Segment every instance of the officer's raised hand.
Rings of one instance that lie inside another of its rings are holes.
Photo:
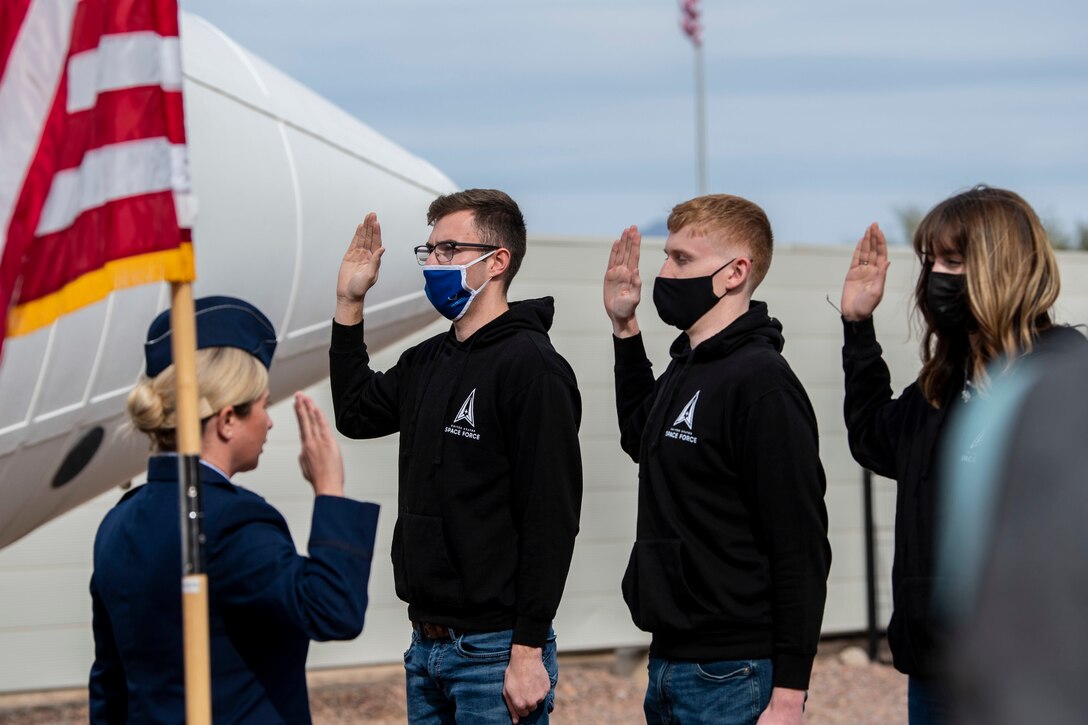
[[[296,392],[294,406],[298,423],[301,448],[299,463],[303,476],[311,485],[316,495],[343,496],[345,475],[341,451],[324,414],[311,398],[300,392]]]

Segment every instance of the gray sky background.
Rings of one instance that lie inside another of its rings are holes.
[[[955,192],[979,182],[1017,190],[1052,224],[1069,233],[1077,222],[1088,222],[1088,4],[1082,0],[912,0],[908,2],[769,0],[702,0],[706,68],[709,190],[745,195],[766,208],[780,243],[852,243],[873,219],[899,237],[895,209],[914,206],[924,210]],[[614,235],[627,224],[661,220],[674,203],[695,195],[693,50],[680,29],[677,0],[181,0],[182,8],[202,16],[247,48],[442,170],[459,185],[503,188],[522,204],[531,233]]]

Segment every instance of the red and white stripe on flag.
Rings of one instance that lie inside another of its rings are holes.
[[[29,333],[78,308],[100,300],[116,289],[157,281],[189,281],[195,277],[191,238],[192,210],[181,91],[181,75],[177,0],[4,0],[0,5],[0,337]]]
[[[699,0],[680,0],[681,10],[681,18],[680,25],[682,30],[691,40],[693,44],[697,47],[701,46],[701,33],[702,31],[699,19],[700,12],[699,7]]]

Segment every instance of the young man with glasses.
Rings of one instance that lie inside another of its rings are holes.
[[[502,191],[473,189],[437,198],[427,212],[433,230],[427,243],[415,248],[430,302],[453,323],[450,330],[405,351],[395,366],[383,373],[371,370],[364,340],[364,297],[376,281],[384,249],[377,217],[372,212],[358,228],[340,266],[330,359],[331,381],[337,428],[351,438],[372,438],[400,432],[399,503],[392,548],[396,593],[406,602],[414,630],[406,659],[408,719],[413,723],[545,723],[552,708],[557,672],[555,637],[551,627],[569,569],[580,512],[582,478],[578,431],[582,407],[573,370],[552,347],[547,334],[554,314],[552,298],[507,302],[507,291],[526,251],[525,223],[517,204]]]
[[[604,282],[604,307],[613,324],[617,407],[623,449],[639,464],[638,532],[621,588],[636,625],[652,634],[645,712],[648,723],[799,724],[821,625],[830,562],[824,476],[819,458],[816,418],[805,391],[782,355],[782,327],[752,295],[771,266],[772,230],[763,209],[740,197],[711,194],[676,205],[669,217],[665,260],[653,288],[653,302],[662,321],[683,331],[670,348],[671,362],[655,382],[635,313],[641,294],[639,263],[641,238],[636,227],[627,228],[613,246]]]

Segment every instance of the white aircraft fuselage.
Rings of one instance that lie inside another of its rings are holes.
[[[327,351],[339,260],[358,223],[369,210],[380,211],[388,252],[383,259],[381,282],[367,298],[367,346],[377,349],[437,319],[422,291],[422,277],[410,248],[428,237],[424,211],[432,199],[457,188],[448,177],[241,48],[206,21],[183,12],[181,29],[186,119],[193,189],[199,207],[193,235],[197,268],[196,295],[229,294],[257,304],[276,325],[279,340],[271,375],[271,397],[276,402],[328,375]],[[0,376],[0,548],[104,490],[130,480],[145,468],[147,439],[126,427],[125,400],[143,369],[143,340],[150,320],[169,303],[168,285],[157,284],[120,291],[33,334],[6,340]]]

